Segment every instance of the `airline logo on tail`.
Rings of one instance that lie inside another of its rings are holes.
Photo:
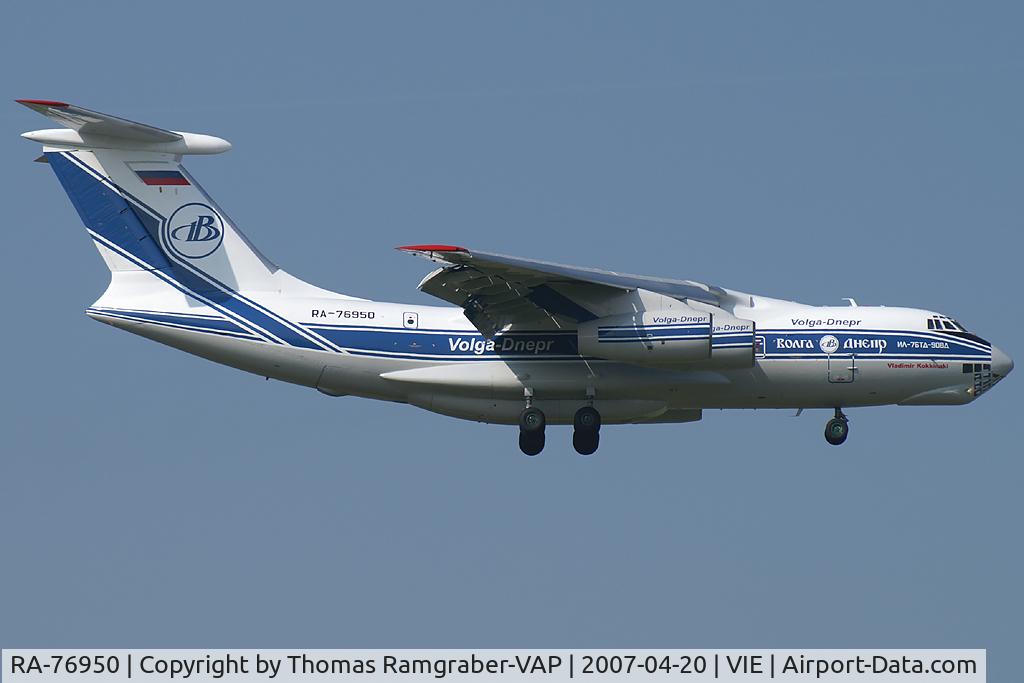
[[[198,259],[207,257],[219,248],[223,240],[223,221],[214,209],[202,203],[189,203],[178,208],[164,224],[163,237],[165,244],[174,254],[187,259]]]

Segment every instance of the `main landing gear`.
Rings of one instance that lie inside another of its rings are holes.
[[[826,441],[830,444],[838,446],[845,442],[849,433],[849,423],[848,419],[839,407],[835,407],[835,416],[827,422],[824,433]]]
[[[599,432],[601,424],[600,413],[591,406],[584,406],[575,413],[573,424],[573,446],[580,455],[589,455],[594,453],[599,445]],[[546,420],[543,412],[538,408],[528,405],[519,416],[519,446],[523,453],[529,456],[535,456],[543,450],[545,443],[545,434]]]
[[[600,413],[591,406],[584,406],[575,413],[573,424],[574,429],[572,442],[575,449],[580,455],[589,455],[594,453],[599,445],[599,432],[601,424]]]
[[[546,420],[543,412],[537,408],[529,406],[520,414],[519,425],[520,429],[519,446],[523,453],[529,456],[535,456],[543,450],[545,443],[545,432]]]

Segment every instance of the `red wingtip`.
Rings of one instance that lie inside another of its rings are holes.
[[[398,246],[397,249],[406,251],[443,252],[468,252],[468,250],[462,247],[449,245],[435,244],[425,244],[421,245]]]
[[[57,107],[64,108],[71,106],[65,102],[47,100],[27,99],[18,99],[16,102],[28,105],[35,105]]]

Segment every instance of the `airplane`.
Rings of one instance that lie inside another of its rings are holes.
[[[573,425],[572,445],[583,456],[597,451],[602,424],[688,423],[700,420],[705,409],[832,409],[824,437],[832,446],[846,442],[850,427],[844,408],[887,405],[963,405],[978,398],[1013,370],[1009,356],[952,318],[933,311],[887,306],[815,306],[732,290],[695,281],[633,275],[513,257],[444,244],[422,244],[397,247],[438,264],[419,284],[419,289],[455,307],[378,302],[321,289],[286,273],[261,253],[180,162],[185,155],[221,154],[231,143],[214,136],[167,130],[57,101],[21,99],[16,101],[65,127],[24,133],[23,137],[43,145],[42,157],[55,172],[111,273],[109,288],[85,312],[93,319],[207,359],[266,377],[314,388],[330,397],[348,395],[404,403],[455,418],[519,427],[519,448],[530,457],[543,451],[546,425]]]

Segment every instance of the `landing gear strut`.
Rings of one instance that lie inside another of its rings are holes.
[[[519,446],[523,453],[529,456],[535,456],[543,450],[545,443],[545,431],[546,421],[544,413],[538,408],[529,406],[520,414],[519,425],[520,429],[519,440]]]
[[[574,428],[573,437],[573,446],[580,455],[589,455],[595,452],[599,445],[599,432],[601,423],[600,413],[591,406],[584,406],[575,413],[573,424]]]
[[[835,416],[827,422],[825,429],[825,438],[828,443],[832,445],[841,445],[847,439],[849,432],[849,423],[848,419],[838,406],[835,409]]]

